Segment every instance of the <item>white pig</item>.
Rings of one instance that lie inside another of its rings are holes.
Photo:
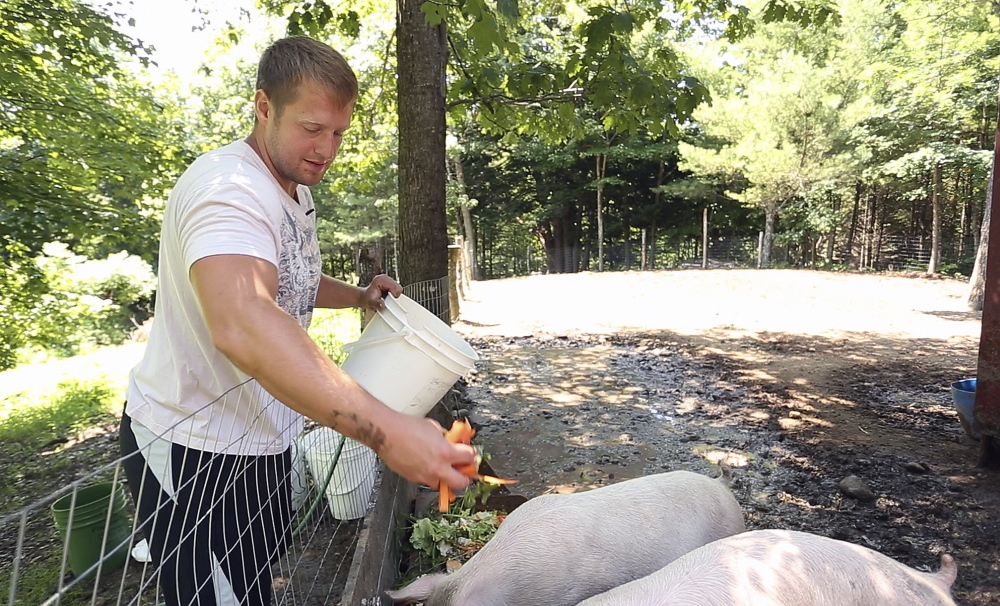
[[[957,575],[957,568],[952,556],[941,555],[941,569],[935,573],[920,572],[868,548],[808,533],[783,530],[759,530],[747,532],[710,543],[679,558],[659,571],[581,602],[582,606],[955,606],[949,590]]]
[[[387,592],[394,601],[423,601],[426,606],[491,606],[541,604],[548,606],[572,606],[586,598],[654,572],[685,553],[707,543],[745,530],[742,510],[729,489],[728,474],[718,480],[688,471],[672,471],[638,478],[583,492],[565,495],[543,495],[523,503],[504,520],[494,537],[456,573],[425,575],[399,590]]]

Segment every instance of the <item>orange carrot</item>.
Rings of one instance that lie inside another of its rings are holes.
[[[439,512],[445,513],[449,510],[449,506],[451,499],[450,489],[444,482],[440,482],[439,495],[438,502]]]
[[[467,476],[472,478],[478,474],[479,465],[479,461],[477,460],[471,463],[462,465],[456,465],[455,469]]]
[[[491,484],[499,485],[506,484],[514,484],[518,482],[517,480],[508,479],[504,479],[486,475],[478,475],[473,478]]]
[[[448,442],[455,444],[460,443],[471,444],[471,439],[475,436],[475,431],[467,419],[463,421],[454,421],[451,427],[446,433],[445,437]]]
[[[471,441],[476,433],[467,419],[463,421],[454,421],[450,429],[446,432],[445,437],[447,441],[453,444],[461,443],[471,445]],[[456,465],[455,469],[474,480],[479,480],[493,484],[512,484],[518,482],[514,480],[509,480],[478,474],[481,460],[478,455],[472,463]],[[456,497],[444,482],[440,482],[438,504],[440,513],[446,513],[449,509],[449,505]]]

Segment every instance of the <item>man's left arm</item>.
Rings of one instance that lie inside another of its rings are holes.
[[[402,288],[391,278],[383,273],[375,277],[366,289],[357,287],[325,275],[321,277],[316,299],[316,308],[341,308],[356,307],[376,310],[384,307],[383,299],[386,294],[391,294],[396,297],[402,294]]]

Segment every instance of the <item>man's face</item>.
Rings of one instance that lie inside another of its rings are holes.
[[[299,85],[295,101],[283,108],[279,117],[275,107],[262,91],[258,91],[256,102],[258,125],[262,130],[262,156],[283,188],[291,194],[298,183],[308,186],[317,185],[338,153],[345,131],[349,128],[354,107],[354,102],[340,109],[334,95],[325,88],[313,82],[306,80]]]

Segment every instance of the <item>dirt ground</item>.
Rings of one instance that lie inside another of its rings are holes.
[[[981,316],[964,309],[965,282],[916,276],[855,275],[787,270],[695,270],[691,271],[535,276],[470,284],[456,328],[483,357],[464,388],[464,412],[480,428],[477,438],[500,474],[520,480],[514,491],[529,497],[549,492],[570,492],[664,470],[687,469],[714,474],[721,460],[734,466],[734,490],[745,510],[748,527],[801,529],[868,546],[921,570],[937,570],[940,553],[951,553],[961,566],[953,591],[958,604],[1000,604],[1000,473],[976,468],[979,446],[960,426],[948,389],[950,382],[975,375]],[[847,476],[856,476],[872,491],[870,497],[848,497],[837,484]]]

